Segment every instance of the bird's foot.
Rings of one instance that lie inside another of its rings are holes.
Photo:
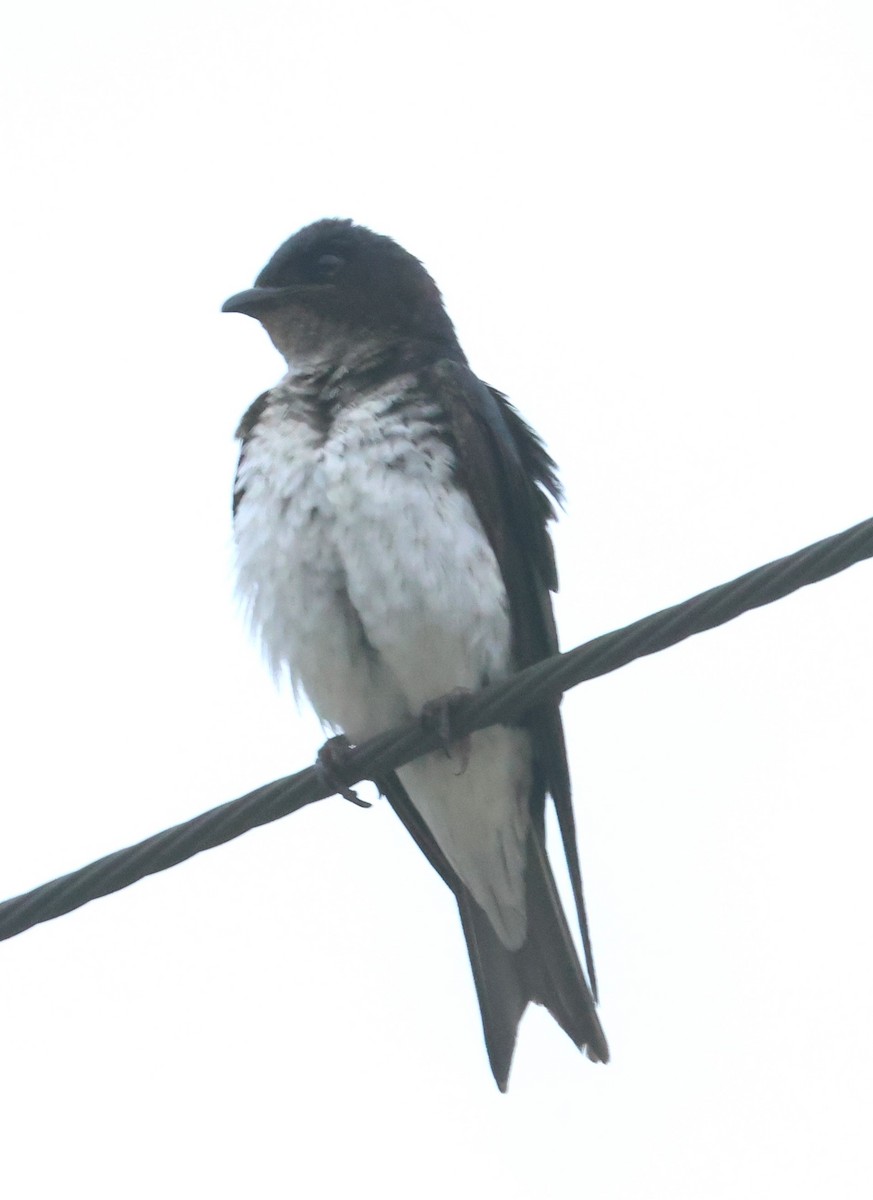
[[[330,788],[350,802],[362,808],[368,808],[372,806],[369,802],[360,799],[356,792],[341,780],[338,775],[347,765],[349,753],[353,747],[345,735],[338,735],[327,740],[317,753],[315,769],[324,785]]]
[[[426,703],[422,707],[420,718],[422,724],[425,729],[436,733],[442,748],[447,758],[452,759],[457,752],[461,768],[455,773],[460,776],[466,771],[469,761],[471,746],[471,735],[467,734],[460,738],[454,738],[452,730],[452,710],[459,700],[472,694],[471,688],[457,687],[444,695]]]

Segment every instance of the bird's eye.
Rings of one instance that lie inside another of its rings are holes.
[[[318,257],[315,264],[317,273],[319,278],[326,279],[334,277],[344,265],[344,259],[336,254],[323,254]]]

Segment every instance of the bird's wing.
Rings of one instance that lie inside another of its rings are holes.
[[[469,495],[497,559],[509,599],[516,667],[523,668],[559,651],[550,593],[557,590],[557,574],[553,549],[546,524],[555,516],[553,502],[562,500],[555,464],[539,439],[505,397],[479,380],[465,365],[444,359],[429,369],[434,377],[429,383],[445,404],[457,460],[458,479]],[[548,702],[526,713],[524,724],[531,731],[534,750],[535,788],[532,797],[532,817],[542,839],[545,793],[551,794],[556,810],[576,906],[591,989],[596,999],[597,989],[582,886],[565,743],[558,702]]]

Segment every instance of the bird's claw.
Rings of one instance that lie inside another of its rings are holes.
[[[471,694],[471,688],[457,687],[444,695],[422,705],[420,720],[426,730],[434,732],[438,738],[441,747],[447,758],[452,759],[456,751],[460,760],[460,768],[456,773],[461,776],[466,770],[469,762],[471,746],[471,735],[467,734],[460,738],[454,738],[452,731],[452,710],[457,701]]]
[[[357,793],[339,778],[338,773],[346,766],[351,745],[346,735],[338,735],[327,740],[317,753],[315,765],[315,769],[324,785],[350,802],[362,808],[373,807],[370,803],[360,798]]]

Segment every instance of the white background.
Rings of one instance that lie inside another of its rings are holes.
[[[231,570],[229,503],[237,417],[283,367],[257,324],[218,311],[293,230],[322,215],[350,216],[396,238],[424,260],[440,285],[474,369],[513,398],[559,457],[569,502],[558,532],[562,645],[570,647],[872,515],[873,13],[867,0],[469,5],[250,3],[60,4],[19,5],[2,35],[3,568],[0,895],[12,895],[309,763],[322,737],[312,716],[275,691],[236,611]],[[491,1081],[455,905],[384,804],[365,814],[334,798],[0,946],[0,1187],[11,1200],[64,1196],[670,1198],[869,1196],[871,1159],[870,739],[873,566],[866,565],[573,692],[564,705],[611,1066],[588,1065],[541,1009],[525,1017],[507,1097]]]

